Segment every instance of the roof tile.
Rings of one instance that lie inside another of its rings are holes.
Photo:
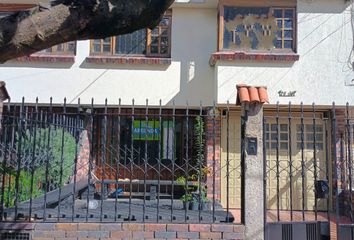
[[[242,84],[238,85],[237,86],[237,105],[241,105],[243,103],[251,103],[249,102],[256,103],[260,103],[264,104],[265,103],[269,103],[269,99],[266,87],[259,87],[249,86]]]

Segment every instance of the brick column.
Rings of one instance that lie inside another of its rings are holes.
[[[89,170],[89,166],[90,148],[89,135],[87,130],[85,130],[80,133],[79,142],[79,149],[77,163],[77,167],[76,180],[77,182],[81,180],[87,179]],[[74,178],[73,176],[71,180],[73,183]]]
[[[213,109],[209,109],[209,113],[206,122],[206,142],[207,162],[207,166],[209,170],[207,177],[207,189],[208,187],[207,195],[209,199],[213,199],[214,188],[215,190],[215,199],[221,202],[221,153],[220,145],[221,133],[221,120],[217,110],[215,118],[213,117],[214,113],[213,114]],[[215,177],[214,174],[214,142],[215,144]],[[213,186],[214,182],[214,176],[215,178],[215,187]]]
[[[250,240],[264,240],[264,184],[263,180],[264,178],[263,163],[263,107],[261,103],[250,103],[248,111],[243,106],[244,118],[245,122],[244,126],[245,140],[244,159],[242,159],[244,162],[244,205],[243,213],[245,228],[245,239]],[[253,150],[251,146],[255,146],[254,143],[258,144]]]

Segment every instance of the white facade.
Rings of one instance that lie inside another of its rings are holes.
[[[218,104],[236,101],[236,85],[241,83],[257,86],[267,86],[271,103],[286,103],[291,102],[297,104],[302,101],[306,104],[331,105],[334,100],[337,104],[354,103],[354,73],[348,63],[350,52],[353,47],[353,31],[351,25],[351,7],[342,0],[299,0],[297,5],[298,19],[297,47],[300,60],[293,62],[283,62],[221,61],[210,67],[209,60],[212,54],[217,51],[218,39],[218,17],[217,0],[211,0],[204,3],[190,3],[181,0],[173,5],[171,65],[158,65],[88,64],[85,60],[90,51],[90,41],[81,41],[77,43],[77,51],[74,64],[58,63],[43,63],[35,62],[27,63],[12,61],[0,66],[0,79],[5,81],[13,102],[20,102],[23,95],[29,101],[34,102],[37,96],[41,102],[48,102],[52,95],[54,102],[61,103],[65,96],[69,103],[76,103],[79,97],[82,103],[89,104],[93,96],[96,103],[102,104],[107,97],[109,104],[117,104],[120,97],[123,104],[131,104],[133,97],[136,105],[145,105],[147,97],[150,104],[158,105],[161,98],[163,105],[171,105],[174,101],[176,105],[185,105],[187,100],[190,105],[199,106],[200,102],[211,105],[215,99]],[[278,97],[278,91],[296,91],[295,97]],[[6,0],[13,3],[27,3],[30,1]]]

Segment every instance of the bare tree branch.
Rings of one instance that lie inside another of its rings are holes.
[[[30,54],[64,42],[89,39],[100,39],[112,36],[134,32],[136,30],[147,27],[153,28],[158,24],[163,14],[173,2],[175,0],[54,0],[49,7],[39,5],[29,10],[18,12],[6,17],[0,19],[0,63],[4,63],[8,60]]]

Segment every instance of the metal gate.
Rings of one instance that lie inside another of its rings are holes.
[[[312,106],[294,106],[290,104],[286,106],[277,104],[275,111],[264,111],[264,147],[265,169],[265,233],[266,239],[272,240],[277,239],[295,240],[306,239],[310,240],[331,239],[353,239],[353,227],[348,223],[353,223],[352,169],[353,135],[353,109],[349,105],[343,106],[337,106],[333,105],[332,109],[316,107],[314,103]]]

